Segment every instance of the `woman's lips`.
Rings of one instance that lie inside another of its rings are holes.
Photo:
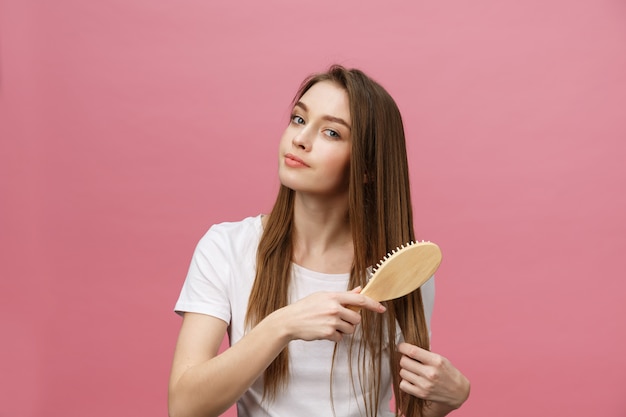
[[[301,159],[292,154],[286,154],[285,157],[285,165],[295,168],[300,167],[308,167],[308,165]]]

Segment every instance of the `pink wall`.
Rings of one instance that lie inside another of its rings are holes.
[[[437,241],[444,251],[434,321],[434,350],[449,357],[473,382],[472,396],[457,416],[626,416],[623,375],[626,369],[624,252],[626,248],[626,6],[618,0],[465,1],[377,2],[323,0],[312,3],[277,1],[247,2],[112,0],[105,2],[70,0],[3,0],[0,11],[0,416],[166,416],[166,387],[171,357],[180,320],[172,311],[195,244],[210,224],[267,211],[276,192],[276,147],[295,88],[303,77],[334,62],[363,68],[387,87],[403,110],[408,134],[419,238]]]

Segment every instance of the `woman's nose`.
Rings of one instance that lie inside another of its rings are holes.
[[[312,141],[312,133],[307,126],[297,131],[294,136],[292,140],[293,145],[299,148],[307,151],[310,150],[311,145]]]

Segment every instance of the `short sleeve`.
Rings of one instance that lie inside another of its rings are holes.
[[[232,273],[232,261],[228,252],[229,245],[227,239],[218,227],[213,226],[201,239],[195,249],[188,272],[179,297],[174,309],[179,314],[186,312],[200,313],[210,315],[229,323],[231,319],[231,311],[228,282]]]

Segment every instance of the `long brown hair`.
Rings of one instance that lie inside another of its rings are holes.
[[[348,196],[349,202],[348,214],[352,233],[354,257],[348,288],[366,285],[368,267],[374,265],[389,251],[411,240],[415,241],[404,130],[401,115],[394,101],[384,88],[359,70],[335,65],[326,72],[312,75],[303,82],[294,99],[294,104],[315,84],[321,81],[331,81],[344,88],[348,95],[351,115],[352,137]],[[359,365],[360,386],[365,398],[365,409],[368,416],[376,416],[379,404],[382,347],[388,342],[389,361],[396,404],[396,411],[407,417],[421,416],[425,401],[399,391],[399,355],[396,348],[396,322],[406,342],[428,349],[429,341],[420,290],[386,304],[388,310],[383,316],[363,309],[360,341],[351,343],[350,355],[356,355]],[[246,320],[247,326],[253,326],[275,310],[287,305],[293,253],[292,225],[293,221],[294,191],[281,185],[274,207],[270,213],[258,247],[256,277],[250,296]],[[264,396],[273,399],[288,382],[289,350],[285,348],[264,372]]]

